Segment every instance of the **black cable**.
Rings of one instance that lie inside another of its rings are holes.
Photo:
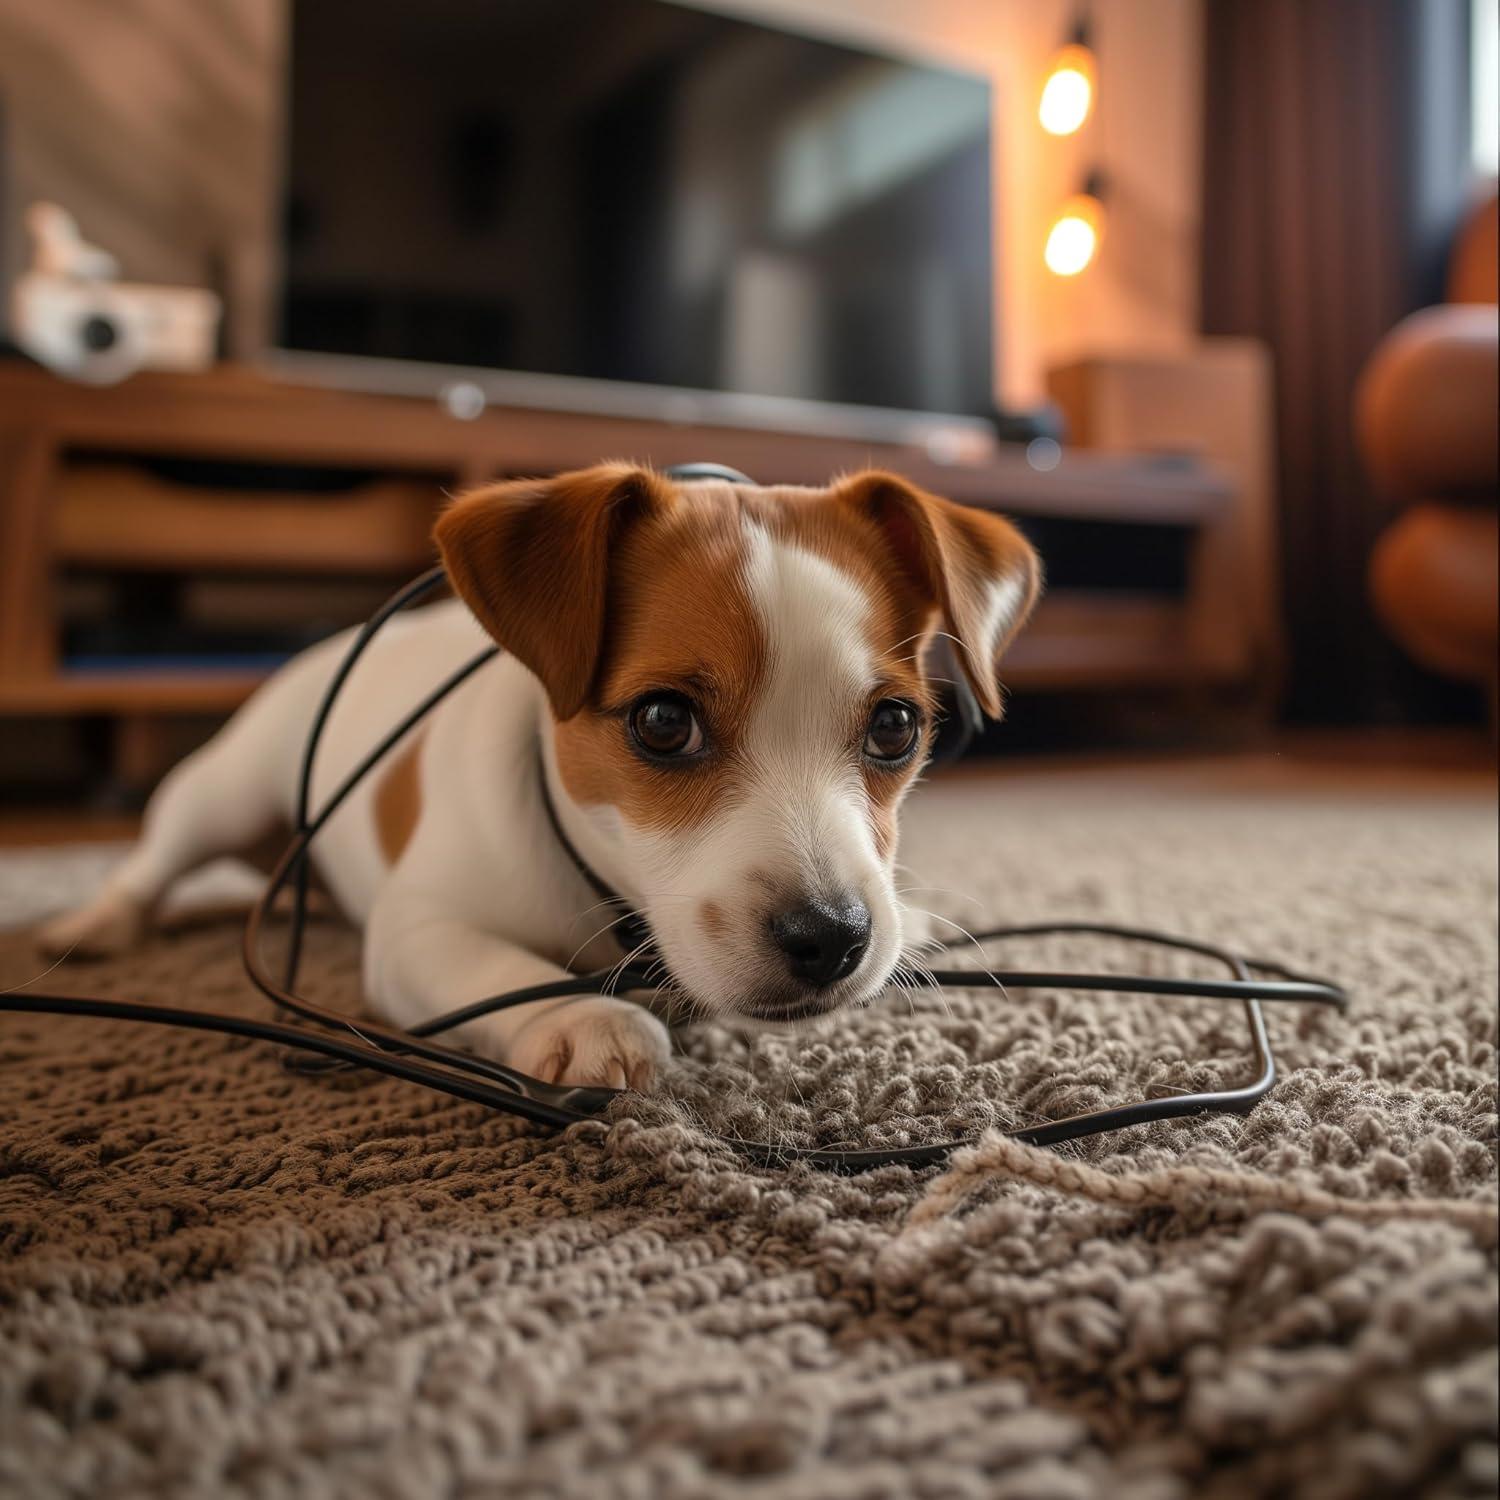
[[[307,829],[314,759],[334,703],[359,658],[389,618],[432,592],[447,581],[446,569],[438,564],[391,595],[363,624],[327,685],[310,727],[300,768],[295,809],[294,832],[300,834]],[[282,982],[288,990],[295,986],[303,939],[309,871],[306,861],[299,865]]]
[[[560,979],[481,999],[405,1031],[333,1012],[294,992],[305,933],[311,843],[339,807],[402,738],[477,670],[499,654],[498,645],[482,649],[421,700],[346,775],[314,816],[309,813],[316,752],[339,693],[370,642],[390,617],[439,588],[447,574],[437,566],[397,591],[361,628],[324,691],[304,748],[297,789],[295,834],[246,920],[241,953],[248,978],[273,1003],[326,1030],[310,1030],[307,1026],[108,999],[22,991],[0,992],[0,1011],[81,1016],[208,1030],[277,1044],[330,1065],[367,1068],[557,1128],[601,1116],[619,1090],[552,1085],[485,1058],[428,1039],[500,1009],[541,999],[651,989],[649,973],[639,965]],[[1211,1110],[1248,1111],[1273,1086],[1276,1074],[1260,1001],[1282,1001],[1346,1006],[1347,998],[1339,987],[1268,962],[1248,960],[1215,945],[1150,930],[1107,924],[1067,922],[993,928],[973,936],[975,943],[1042,935],[1093,935],[1140,941],[1208,958],[1225,965],[1235,977],[1227,980],[965,968],[925,972],[921,984],[966,988],[992,985],[1003,990],[1063,988],[1143,995],[1239,1001],[1245,1008],[1258,1074],[1253,1082],[1240,1088],[1144,1100],[1011,1131],[1015,1139],[1048,1144],[1155,1120],[1188,1116]],[[966,1142],[951,1140],[923,1145],[862,1150],[800,1147],[724,1137],[721,1142],[762,1165],[799,1161],[848,1173],[896,1163],[917,1167],[937,1162]],[[270,975],[259,952],[262,931],[274,902],[290,880],[293,886],[287,952],[280,983]],[[723,478],[746,483],[744,476],[713,464],[673,470],[680,479]],[[1251,966],[1280,978],[1256,980]]]
[[[348,1018],[271,988],[271,997],[314,1021],[354,1032],[365,1044],[303,1027],[213,1013],[126,1002],[34,992],[0,993],[0,1010],[95,1017],[212,1030],[269,1042],[384,1073],[556,1128],[599,1117],[618,1093],[613,1089],[551,1086],[479,1057],[420,1042],[418,1035],[444,1030],[506,1006],[554,996],[599,993],[605,974],[599,973],[550,982],[477,1002],[406,1032]],[[1149,930],[1102,924],[1063,923],[993,929],[976,936],[982,941],[1057,933],[1127,938],[1217,959],[1237,975],[1234,981],[1189,980],[1160,977],[966,969],[944,971],[938,983],[968,987],[988,983],[1003,989],[1086,988],[1155,996],[1198,996],[1239,1000],[1246,1008],[1259,1075],[1249,1086],[1209,1093],[1149,1099],[1009,1131],[1012,1138],[1043,1146],[1129,1126],[1214,1111],[1248,1112],[1273,1086],[1276,1074],[1259,1000],[1280,998],[1342,1007],[1348,1003],[1343,990],[1324,981],[1299,977],[1275,986],[1254,979],[1245,960],[1216,946]],[[918,1168],[937,1162],[968,1142],[958,1139],[909,1146],[846,1150],[717,1137],[724,1144],[762,1166],[801,1161],[820,1168],[855,1173],[894,1163]],[[644,987],[645,972],[626,970],[620,989]],[[283,880],[301,845],[294,843],[277,872]],[[314,828],[335,809],[324,807]]]
[[[85,1017],[163,1025],[230,1034],[321,1054],[433,1088],[456,1097],[514,1113],[541,1124],[559,1127],[597,1117],[598,1108],[572,1108],[533,1099],[520,1091],[500,1092],[456,1073],[447,1073],[406,1060],[399,1052],[384,1052],[347,1041],[338,1036],[291,1025],[220,1013],[90,997],[12,991],[0,995],[0,1011]],[[604,1092],[582,1089],[571,1091],[581,1095]]]

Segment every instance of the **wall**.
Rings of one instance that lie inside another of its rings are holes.
[[[87,237],[113,251],[128,277],[168,283],[211,284],[228,293],[243,327],[257,316],[268,273],[273,228],[277,101],[280,89],[282,0],[0,0],[0,96],[7,160],[0,162],[0,269],[19,269],[28,253],[19,209],[37,197],[55,198],[76,213]]]
[[[1167,351],[1190,340],[1198,323],[1200,0],[1104,0],[1093,8],[1102,84],[1099,112],[1080,138],[1056,140],[1042,133],[1034,112],[1046,66],[1074,14],[1071,0],[699,0],[713,8],[921,54],[988,74],[996,89],[997,382],[1003,401],[1020,406],[1042,399],[1047,365],[1091,351]],[[270,261],[275,195],[276,118],[283,22],[280,0],[0,0],[0,91],[5,101],[16,202],[46,193],[76,206],[87,233],[117,252],[130,274],[149,280],[219,281],[228,289],[241,340],[260,315]],[[1094,163],[1111,179],[1110,216],[1102,256],[1084,275],[1064,282],[1045,271],[1040,257],[1052,211]],[[17,253],[14,212],[8,210],[10,264]]]
[[[1101,83],[1097,114],[1076,138],[1047,137],[1037,122],[1036,106],[1050,57],[1062,43],[1075,15],[1074,0],[696,0],[710,8],[822,31],[833,39],[859,39],[988,74],[994,86],[996,119],[997,385],[1003,401],[1022,407],[1042,399],[1047,366],[1096,351],[1166,352],[1189,343],[1198,327],[1201,47],[1201,0],[1103,0],[1092,7]],[[1097,263],[1075,279],[1060,279],[1046,270],[1040,257],[1055,206],[1076,189],[1092,164],[1104,170],[1112,183],[1106,241]]]

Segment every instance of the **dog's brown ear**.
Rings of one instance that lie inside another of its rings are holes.
[[[895,564],[909,581],[941,611],[944,629],[954,638],[956,654],[982,708],[990,718],[999,718],[1003,707],[997,672],[1000,658],[1029,615],[1041,590],[1041,567],[1035,551],[1012,523],[992,512],[961,506],[924,492],[895,475],[876,471],[855,476],[841,484],[838,495],[877,524],[883,533]]]
[[[610,552],[625,525],[671,498],[670,486],[651,471],[626,465],[603,465],[546,479],[500,483],[459,497],[436,523],[435,538],[453,587],[498,644],[514,655],[542,681],[558,719],[569,719],[585,705],[599,664],[605,626]]]

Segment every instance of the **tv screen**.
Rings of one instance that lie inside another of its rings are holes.
[[[984,80],[657,0],[299,0],[292,13],[283,262],[278,341],[282,349],[974,416],[991,411],[990,99]]]

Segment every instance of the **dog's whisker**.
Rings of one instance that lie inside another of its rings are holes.
[[[29,987],[44,980],[71,957],[79,945],[75,941],[45,969],[38,974],[15,985],[0,989],[0,995],[17,994]]]
[[[969,902],[982,910],[984,905],[973,894],[952,888],[929,886],[906,886],[898,889],[896,893],[900,899],[912,894],[937,894],[952,895]],[[928,915],[936,915],[929,912]]]
[[[984,949],[977,938],[959,923],[938,913],[923,908],[913,907],[912,909],[926,915],[955,929],[972,945],[983,961],[987,959]],[[983,975],[999,988],[998,981],[986,963],[975,971],[977,975]]]
[[[648,938],[630,950],[613,966],[607,972],[599,987],[605,993],[613,993],[616,984],[633,961],[651,948],[653,939]]]
[[[921,962],[910,949],[903,952],[901,962],[908,972],[908,979],[914,995],[918,986],[933,993],[948,1019],[953,1019],[952,1010],[942,986],[937,981],[931,969]]]
[[[907,637],[895,642],[892,649],[899,649],[903,646],[922,639],[928,633],[925,631],[919,631],[911,634]]]
[[[623,904],[623,898],[618,896],[608,896],[578,911],[574,917],[570,919],[570,925],[575,924],[590,915],[606,907],[618,906]]]
[[[917,1015],[915,988],[904,976],[900,975],[899,970],[893,972],[892,977],[898,991],[906,1003],[909,1015],[913,1017]]]
[[[564,967],[571,972],[578,957],[587,947],[599,938],[630,918],[631,913],[627,910],[595,931],[587,938],[579,944],[567,961]]]

